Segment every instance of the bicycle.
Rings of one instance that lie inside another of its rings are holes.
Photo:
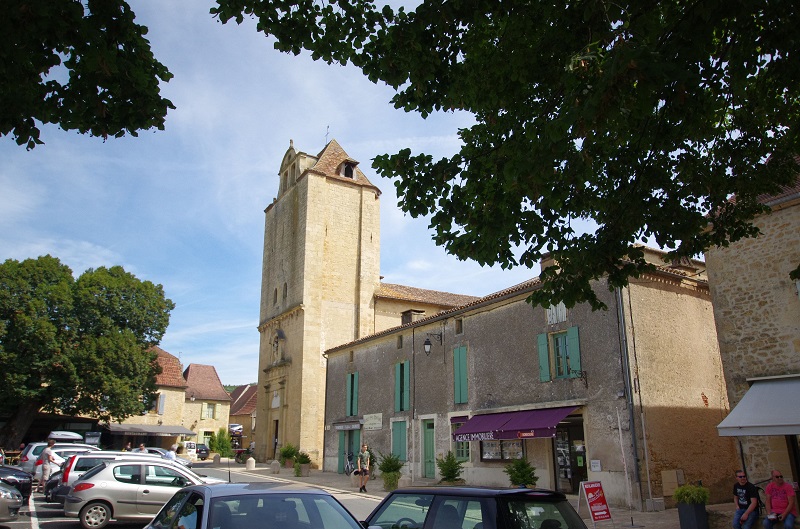
[[[344,467],[344,471],[347,476],[351,475],[355,469],[353,462],[353,452],[343,452],[346,457],[346,461]]]

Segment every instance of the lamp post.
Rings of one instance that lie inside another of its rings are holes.
[[[430,341],[430,337],[435,338],[440,345],[442,342],[442,333],[427,333],[427,336],[423,344],[424,350],[426,355],[430,355],[431,350],[432,346],[432,342]]]

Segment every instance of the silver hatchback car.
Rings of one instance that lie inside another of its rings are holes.
[[[64,512],[67,517],[78,518],[85,529],[103,529],[111,520],[131,522],[139,521],[147,522],[165,505],[178,489],[188,485],[223,482],[214,478],[201,477],[180,464],[164,460],[123,460],[104,462],[85,473],[78,479],[65,499]]]

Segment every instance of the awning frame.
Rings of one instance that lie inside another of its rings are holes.
[[[557,424],[581,406],[567,406],[563,407],[543,408],[478,415],[472,417],[452,435],[453,440],[457,442],[543,438],[550,438],[555,437]]]

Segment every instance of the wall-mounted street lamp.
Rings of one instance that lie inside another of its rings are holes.
[[[435,338],[440,345],[442,342],[442,333],[427,333],[427,337],[424,342],[423,345],[426,355],[430,354],[432,346],[432,342],[430,341],[430,337]]]

